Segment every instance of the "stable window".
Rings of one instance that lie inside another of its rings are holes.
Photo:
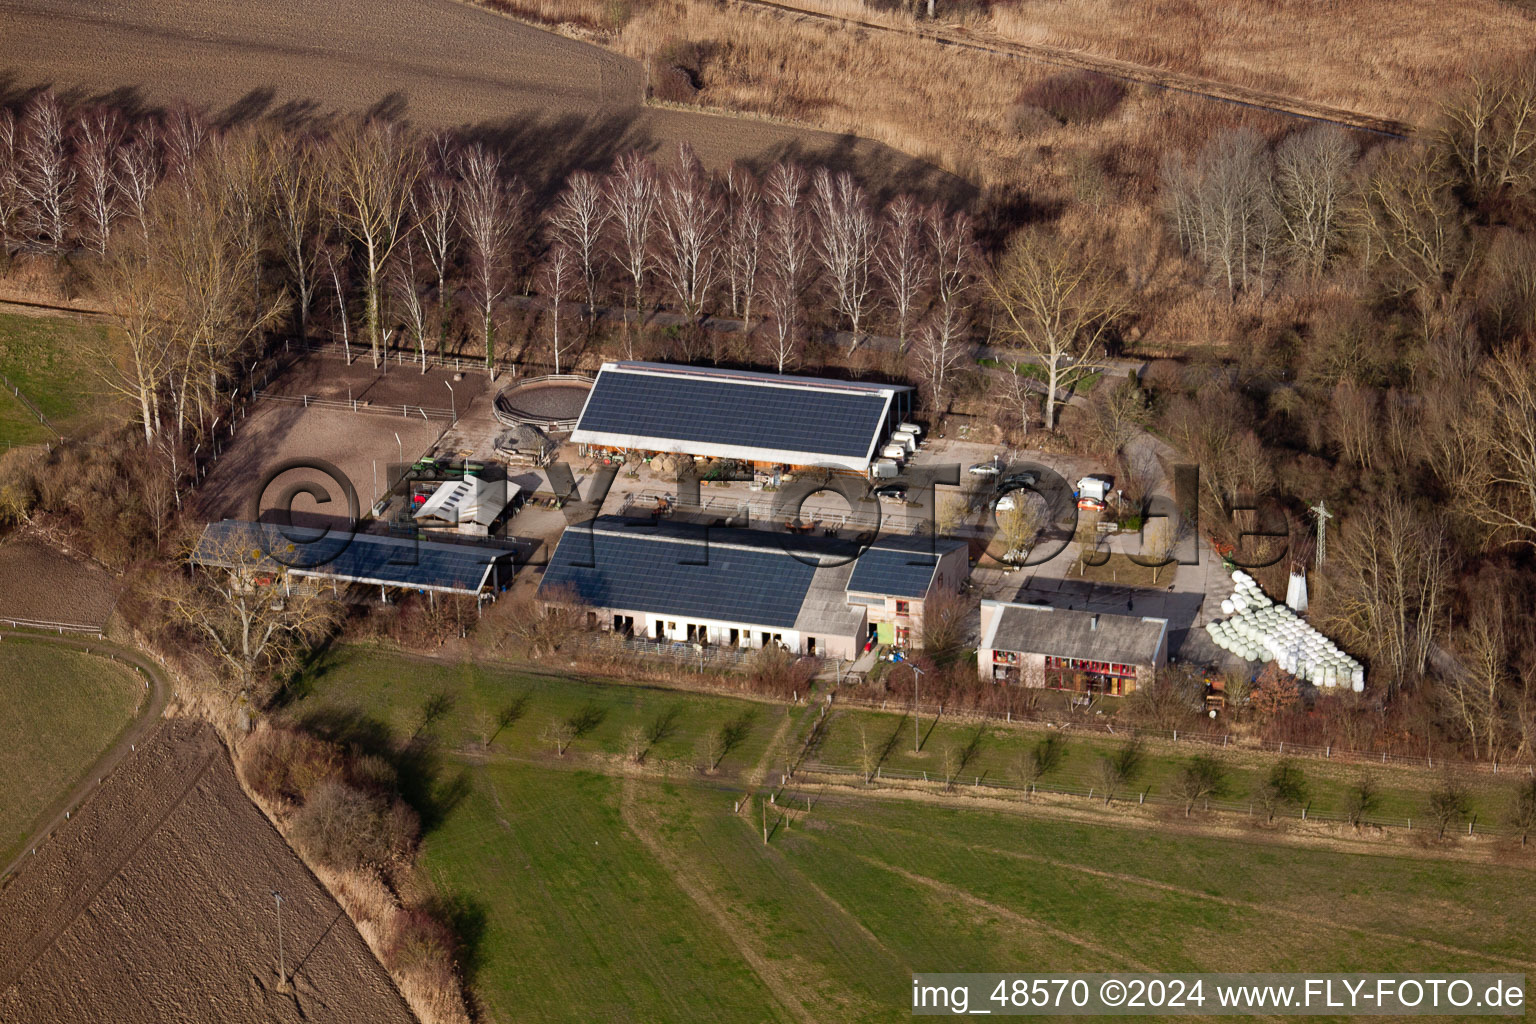
[[[897,600],[895,603],[896,614],[901,615],[909,614],[910,610],[910,602],[905,600]]]

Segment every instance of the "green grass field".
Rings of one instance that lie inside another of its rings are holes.
[[[734,803],[807,732],[814,711],[574,678],[437,664],[367,648],[341,648],[309,674],[284,712],[404,750],[427,746],[432,756],[411,755],[426,826],[422,861],[457,915],[471,990],[492,1021],[887,1021],[906,1017],[911,973],[921,971],[1088,970],[1536,970],[1536,890],[1526,860],[1475,862],[1333,850],[1132,825],[1083,802],[1087,823],[1022,804],[1014,813],[949,802],[870,797],[851,789],[788,788],[767,810],[772,842],[763,844],[760,798],[737,814]],[[711,775],[697,769],[697,739],[745,710],[754,710],[748,737]],[[668,707],[677,709],[677,729],[638,770],[623,758],[625,732]],[[601,723],[560,758],[543,736],[545,725],[587,705],[603,710]],[[511,694],[528,693],[528,713],[485,748],[485,721]],[[844,751],[861,714],[841,711],[818,756]],[[1085,742],[1072,745],[1062,773],[1082,771],[1097,753]],[[941,722],[928,738],[930,748],[966,731]],[[985,748],[989,759],[1004,762],[1009,745],[998,737]],[[896,716],[868,714],[886,733],[902,724]],[[1161,756],[1148,781],[1165,777],[1174,762]]]
[[[129,669],[101,658],[40,642],[7,637],[0,645],[0,799],[0,861],[8,860],[27,838],[28,830],[50,803],[72,787],[90,765],[131,722],[144,696],[143,683]]]
[[[92,350],[99,346],[107,327],[95,324],[83,324],[72,319],[0,314],[0,371],[32,401],[58,430],[67,434],[93,417],[101,403],[102,384],[88,368]],[[29,443],[45,440],[52,436],[21,403],[8,393],[0,403],[0,442]]]

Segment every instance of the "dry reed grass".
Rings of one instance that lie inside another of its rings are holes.
[[[1087,52],[1408,121],[1421,123],[1439,97],[1462,81],[1469,69],[1485,61],[1504,62],[1527,58],[1536,47],[1536,21],[1529,12],[1499,0],[1461,0],[1455,4],[1426,0],[1251,0],[1241,3],[1219,3],[1208,0],[1150,0],[1135,5],[1106,0],[1025,0],[996,5],[980,25],[1008,40]]]

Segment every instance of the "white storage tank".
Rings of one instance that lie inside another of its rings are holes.
[[[888,444],[881,450],[880,455],[882,459],[894,461],[900,463],[905,460],[907,453],[907,449],[901,444]]]
[[[891,435],[889,443],[902,445],[909,453],[915,451],[917,446],[917,440],[915,435],[904,430],[898,430]]]
[[[897,425],[897,430],[909,433],[916,437],[920,437],[923,431],[920,425],[909,422],[903,422]]]

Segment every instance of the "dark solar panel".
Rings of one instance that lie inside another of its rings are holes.
[[[281,527],[275,524],[228,521],[208,526],[193,559],[208,564],[227,564],[232,553],[244,564],[252,564],[257,551],[264,553],[267,564],[284,566],[301,573],[345,579],[379,581],[393,586],[450,588],[473,592],[478,589],[489,563],[514,553],[511,549],[477,545],[459,545],[374,535],[310,530],[300,527]]]
[[[765,385],[605,369],[600,374],[578,425],[578,430],[853,457],[866,456],[882,424],[887,397],[878,393],[834,392],[787,386]]]
[[[689,543],[675,532],[659,533],[637,526],[632,533],[576,527],[565,531],[540,584],[544,595],[566,588],[593,606],[715,620],[792,628],[816,571],[816,566],[772,544],[747,548],[719,543]]]
[[[926,594],[937,565],[937,557],[930,551],[897,549],[884,547],[873,547],[860,554],[847,585],[847,590],[853,592],[881,594],[899,597],[921,598]]]

